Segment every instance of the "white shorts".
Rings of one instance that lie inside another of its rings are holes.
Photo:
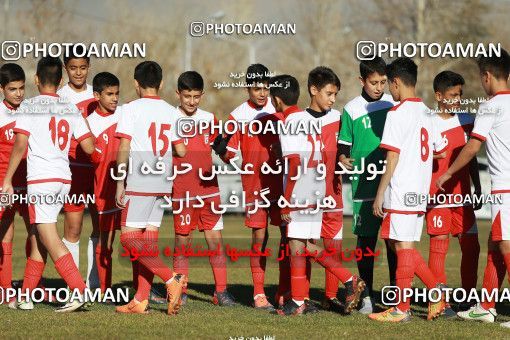
[[[56,223],[59,213],[63,206],[65,197],[69,194],[71,184],[66,184],[59,182],[43,182],[45,183],[29,184],[27,187],[27,191],[28,197],[37,197],[35,204],[29,204],[29,208],[30,224],[38,223]]]
[[[165,202],[164,196],[150,196],[126,195],[125,198],[126,206],[121,213],[121,226],[137,228],[145,228],[149,226],[160,227],[164,212],[162,206]]]
[[[389,212],[385,214],[381,227],[381,238],[399,241],[418,242],[420,241],[424,220],[424,214],[406,214]]]
[[[499,195],[498,199],[495,198],[493,204],[491,204],[491,221],[492,219],[491,236],[493,241],[505,241],[510,240],[510,193],[496,193],[492,195]]]
[[[290,214],[291,222],[287,226],[287,235],[289,238],[304,239],[320,239],[321,235],[323,212],[321,209],[318,213],[310,214],[306,214],[301,212],[310,211],[310,209],[307,210],[291,211]]]

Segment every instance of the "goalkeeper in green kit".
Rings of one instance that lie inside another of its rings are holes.
[[[387,113],[395,104],[390,95],[384,93],[384,89],[387,79],[385,70],[386,64],[382,58],[376,57],[372,60],[365,60],[360,63],[360,79],[362,86],[362,93],[345,105],[342,115],[342,124],[338,140],[340,153],[340,161],[347,170],[359,171],[350,175],[352,182],[353,220],[353,232],[357,237],[357,248],[361,248],[365,255],[368,247],[374,253],[382,220],[372,214],[372,208],[381,176],[373,171],[368,171],[370,163],[376,165],[378,172],[382,173],[385,157],[384,151],[379,148]],[[374,302],[372,298],[374,256],[364,256],[357,263],[360,276],[366,283],[366,287],[359,311],[364,314],[372,313],[374,308]],[[386,242],[390,281],[390,285],[395,285],[396,257],[394,253]],[[369,169],[374,169],[372,165]]]

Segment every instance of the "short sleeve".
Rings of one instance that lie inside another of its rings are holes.
[[[487,139],[488,135],[494,124],[496,119],[496,114],[492,113],[487,109],[489,104],[483,103],[479,106],[478,113],[474,122],[474,126],[472,131],[470,135],[473,138],[479,139],[480,141],[484,141]]]
[[[290,158],[293,157],[300,157],[298,152],[301,142],[300,144],[301,137],[300,139],[300,134],[280,134],[279,136],[280,140],[282,155],[284,157]],[[292,128],[289,130],[292,131]]]
[[[448,147],[448,140],[446,136],[442,136],[439,126],[432,121],[431,128],[432,132],[432,138],[431,138],[433,146],[433,150],[434,154],[439,154],[445,151]]]
[[[21,113],[23,114],[17,114],[16,123],[14,129],[13,127],[13,132],[16,133],[20,133],[25,135],[30,136],[30,131],[31,131],[30,127],[31,123],[32,120],[30,119],[29,115],[25,113],[26,114]]]
[[[172,123],[170,127],[170,138],[172,145],[176,145],[182,143],[183,143],[183,139],[179,136],[178,131],[179,130],[177,125],[178,125],[179,122],[178,121],[179,113],[174,111],[173,114],[174,114],[174,118]]]
[[[338,144],[352,145],[353,141],[353,123],[352,118],[345,108],[344,108],[341,119],[341,127],[338,138]]]
[[[239,148],[240,140],[240,136],[239,127],[232,135],[227,145],[227,150],[234,153],[238,152]],[[237,120],[231,115],[230,114],[228,121],[232,121],[231,125],[227,130],[226,128],[227,131],[232,129],[234,124],[238,124]]]
[[[379,147],[386,150],[393,151],[399,153],[402,148],[402,145],[404,141],[404,137],[402,133],[404,129],[402,127],[397,120],[396,111],[391,111],[391,109],[388,113],[385,124],[382,139]]]
[[[79,115],[75,115],[72,120],[72,125],[74,138],[76,139],[78,143],[87,138],[93,136],[89,129],[85,119],[80,113]]]
[[[130,104],[126,104],[123,106],[123,110],[119,118],[115,134],[115,137],[120,138],[125,138],[131,140],[134,132],[134,116],[130,109]]]

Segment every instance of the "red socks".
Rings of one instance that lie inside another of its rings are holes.
[[[137,289],[136,293],[134,297],[137,301],[141,302],[148,299],[149,297],[154,275],[151,271],[144,266],[139,264],[138,267],[138,274],[136,279],[137,285]]]
[[[96,252],[95,252],[97,268],[101,291],[104,293],[107,288],[111,288],[112,282],[112,250],[103,249],[99,243],[96,248]]]
[[[66,255],[62,256],[55,261],[55,267],[60,276],[64,279],[66,283],[72,291],[73,290],[77,289],[82,293],[84,293],[86,286],[84,281],[76,265],[73,260],[71,253],[67,253]]]
[[[461,265],[461,276],[462,286],[464,289],[469,290],[476,287],[477,283],[477,274],[479,255],[480,251],[480,247],[478,239],[478,234],[464,234],[459,238],[459,242],[461,249],[462,254]]]
[[[304,256],[300,256],[292,254],[290,257],[291,286],[291,294],[292,298],[296,301],[304,301],[304,297],[308,297],[308,293],[309,283],[307,283],[307,263],[309,260]]]
[[[218,292],[222,292],[226,290],[227,286],[227,279],[226,258],[223,250],[221,250],[221,253],[217,255],[209,257],[209,261],[212,268],[217,293]]]
[[[487,258],[487,263],[484,274],[483,283],[483,288],[486,289],[489,294],[495,289],[499,289],[501,287],[505,275],[506,267],[503,257],[499,251],[489,251]],[[495,301],[484,301],[480,303],[482,307],[487,310],[495,307]]]
[[[157,238],[158,232],[156,231],[135,231],[133,232],[126,232],[121,234],[120,239],[121,243],[125,248],[130,249],[134,248],[140,252],[143,250],[157,250]],[[139,264],[144,266],[157,276],[159,276],[165,283],[172,278],[173,274],[172,270],[167,266],[159,256],[141,256],[137,259]]]
[[[0,250],[0,287],[5,288],[12,288],[12,242],[2,242]]]
[[[417,249],[413,249],[414,267],[414,272],[422,281],[426,286],[429,289],[435,288],[438,283],[440,283],[430,269]]]
[[[414,249],[402,249],[397,251],[397,259],[396,280],[396,284],[401,292],[400,301],[397,307],[404,312],[410,310],[410,300],[403,301],[402,293],[405,288],[410,288],[411,286],[414,275],[415,259]]]
[[[325,270],[325,296],[328,298],[336,298],[338,290],[339,282],[338,278],[329,271]],[[342,240],[327,239],[323,239],[325,249],[332,248],[336,249],[336,255],[337,253],[336,259],[341,262],[342,258],[341,254],[342,250]]]
[[[291,275],[290,268],[290,260],[289,256],[287,256],[286,252],[288,245],[286,244],[281,244],[278,255],[280,257],[283,250],[283,258],[279,260],[279,281],[277,295],[282,296],[287,293],[291,290],[291,284],[290,279]]]
[[[188,273],[189,263],[189,259],[187,256],[181,255],[179,256],[174,256],[173,259],[173,269],[175,272],[189,276]],[[186,293],[186,288],[183,288],[183,292]]]
[[[250,265],[252,276],[253,283],[254,287],[254,291],[253,296],[259,295],[260,294],[265,295],[264,286],[265,275],[266,263],[266,256],[254,256],[250,258]],[[262,245],[258,244],[258,249],[262,249]]]
[[[24,293],[27,289],[32,290],[37,288],[39,282],[42,276],[44,270],[45,264],[44,262],[36,261],[28,257],[26,264],[23,281],[22,290]]]
[[[445,263],[446,257],[448,251],[449,243],[449,239],[440,239],[436,237],[431,237],[430,240],[429,256],[428,265],[430,269],[437,279],[442,283],[446,283]]]
[[[314,259],[328,271],[339,279],[344,284],[353,276],[350,271],[343,267],[342,263],[336,259],[331,256],[327,256],[322,252]]]

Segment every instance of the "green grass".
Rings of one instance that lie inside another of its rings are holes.
[[[252,297],[251,278],[248,259],[242,259],[230,265],[228,270],[229,290],[240,302],[239,306],[232,308],[215,307],[210,301],[214,288],[211,270],[207,259],[193,259],[190,264],[189,301],[177,317],[167,317],[164,305],[151,305],[152,310],[149,315],[117,315],[111,306],[95,304],[86,311],[61,315],[53,312],[53,305],[37,304],[32,312],[10,310],[5,306],[0,306],[0,338],[154,338],[160,337],[173,338],[227,339],[231,337],[261,339],[265,336],[274,336],[278,339],[285,338],[321,339],[328,338],[339,338],[347,336],[369,338],[484,338],[501,339],[509,337],[510,331],[501,328],[497,323],[488,325],[458,321],[438,320],[431,322],[425,321],[426,306],[413,305],[414,315],[413,322],[401,325],[375,323],[362,315],[342,316],[328,312],[298,317],[281,317],[254,310],[248,306]],[[245,250],[250,244],[250,232],[242,225],[243,219],[239,216],[226,216],[224,235],[227,242]],[[22,279],[25,262],[24,247],[25,232],[21,220],[17,219],[13,262],[14,279]],[[460,284],[459,268],[460,254],[458,243],[452,240],[447,261],[447,274],[450,286],[457,288]],[[116,252],[114,256],[114,286],[119,287],[131,284],[130,264]],[[311,287],[311,299],[319,302],[322,297],[324,281],[324,270],[314,263]],[[479,221],[481,252],[478,271],[480,288],[486,260],[486,242],[489,226],[488,221]],[[274,255],[268,262],[266,278],[267,295],[272,298],[276,290],[278,268]],[[375,289],[380,290],[387,280],[387,269],[383,255],[376,264]],[[81,272],[85,275],[87,238],[91,229],[90,218],[86,216],[83,236],[81,240]],[[171,216],[165,216],[162,231],[160,246],[173,245]],[[50,261],[44,274],[49,286],[64,286]],[[355,244],[350,228],[351,221],[347,218],[344,245],[352,250]],[[276,249],[280,232],[272,227],[269,248]],[[510,313],[508,306],[498,304],[498,312],[503,315],[499,320],[508,322]],[[423,255],[427,256],[428,238],[425,234],[419,246]],[[196,240],[202,239],[202,234],[195,233]],[[421,287],[421,282],[415,278],[414,284]],[[348,265],[355,272],[355,262]],[[165,258],[166,263],[171,264],[171,258]],[[117,236],[116,249],[120,249]]]

